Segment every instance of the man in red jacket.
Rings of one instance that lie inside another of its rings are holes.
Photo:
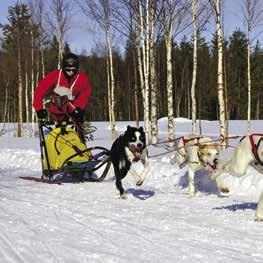
[[[37,117],[44,120],[47,116],[47,110],[43,106],[43,99],[49,96],[51,97],[51,103],[49,109],[52,119],[59,124],[68,120],[69,116],[76,122],[81,123],[84,121],[84,111],[91,93],[90,85],[88,77],[84,73],[79,71],[79,59],[74,53],[68,53],[63,57],[61,70],[55,70],[46,75],[39,83],[34,93],[34,101],[33,105],[36,111]]]

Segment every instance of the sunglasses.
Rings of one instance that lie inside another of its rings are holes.
[[[68,72],[72,72],[74,73],[78,70],[76,68],[66,68],[65,71]]]

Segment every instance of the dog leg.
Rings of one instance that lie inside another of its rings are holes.
[[[256,219],[254,220],[259,221],[263,221],[263,191],[262,193],[259,200],[257,207],[256,214]]]
[[[218,177],[214,180],[216,180],[216,182],[218,190],[219,191],[222,193],[229,193],[229,188],[225,186],[223,182],[221,177]]]
[[[140,176],[139,175],[133,167],[134,166],[131,166],[129,171],[132,176],[134,177],[137,182],[140,180]]]
[[[138,186],[142,185],[143,181],[142,181],[141,177],[131,165],[130,171],[129,171],[133,177],[134,177],[136,181],[136,185]]]
[[[140,176],[139,182],[138,180],[136,184],[138,186],[141,186],[143,183],[149,170],[147,150],[145,150],[142,155],[141,160],[144,167],[144,168]]]
[[[118,169],[116,165],[114,165],[114,169],[116,181],[115,184],[116,182],[116,186],[120,194],[120,198],[122,199],[126,199],[127,198],[124,193],[124,189],[122,185],[121,178],[124,178],[121,175],[121,173],[119,169]]]
[[[192,166],[189,166],[188,173],[188,181],[189,179],[188,186],[188,193],[191,197],[195,195],[194,177],[195,172],[194,171],[191,167]]]

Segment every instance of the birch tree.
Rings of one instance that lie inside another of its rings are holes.
[[[247,35],[247,95],[248,99],[247,116],[247,131],[248,135],[250,132],[251,110],[251,48],[253,40],[252,36],[253,32],[257,26],[259,26],[262,21],[263,16],[261,15],[263,14],[262,1],[256,0],[244,0],[243,11],[244,16],[245,20]]]
[[[172,62],[172,40],[174,26],[175,16],[175,0],[169,0],[164,2],[163,17],[163,25],[164,33],[166,48],[166,53],[167,81],[166,86],[167,84],[167,90],[168,124],[168,139],[170,142],[170,146],[174,146],[175,132],[174,122],[173,120],[174,116],[173,103],[174,105],[173,99],[173,95]]]
[[[158,135],[157,112],[158,114],[157,107],[157,92],[158,94],[157,87],[156,65],[155,48],[154,42],[155,40],[155,28],[157,12],[157,5],[156,1],[150,1],[149,10],[149,56],[150,72],[150,76],[151,98],[151,143],[155,145],[158,141]]]
[[[107,69],[108,89],[108,93],[109,99],[108,97],[109,113],[110,127],[112,134],[112,140],[117,136],[115,115],[116,117],[115,108],[116,103],[115,98],[115,82],[112,51],[111,36],[110,38],[111,30],[111,20],[110,22],[111,14],[111,9],[109,0],[95,0],[97,1],[89,0],[84,1],[78,1],[78,3],[84,13],[88,19],[92,19],[103,29],[105,36],[105,41],[107,49]]]
[[[197,65],[197,53],[198,43],[197,24],[197,20],[196,22],[197,16],[197,0],[192,0],[192,12],[193,32],[194,41],[193,50],[193,68],[192,81],[191,90],[192,118],[192,132],[195,136],[196,132],[196,104],[195,89],[196,85]]]
[[[150,130],[150,122],[149,93],[149,40],[149,0],[144,1],[144,5],[143,6],[143,1],[139,0],[139,10],[140,32],[140,48],[142,52],[142,59],[141,68],[144,85],[143,87],[142,85],[143,91],[142,90],[143,95],[144,119],[144,124],[146,136],[146,141],[149,142]]]
[[[196,132],[196,116],[197,112],[196,107],[196,97],[195,93],[196,89],[197,69],[197,64],[198,38],[199,33],[201,32],[208,21],[210,16],[209,8],[207,8],[207,1],[193,0],[192,1],[192,15],[193,37],[193,70],[192,74],[191,95],[191,102],[192,124],[192,132],[195,136]],[[201,120],[199,120],[199,128],[201,125]],[[199,7],[201,8],[198,8],[198,2],[199,3]],[[201,133],[201,128],[200,131]]]
[[[174,115],[173,104],[174,104],[173,97],[174,86],[173,88],[172,56],[173,40],[174,35],[178,34],[182,30],[184,30],[187,26],[183,23],[186,21],[186,17],[188,8],[188,2],[180,0],[167,0],[163,2],[163,7],[162,24],[163,28],[166,47],[166,64],[167,72],[166,70],[167,75],[166,79],[167,79],[166,83],[167,87],[167,94],[168,128],[168,139],[170,142],[170,146],[174,145],[175,134],[174,120],[173,122]]]
[[[72,11],[73,6],[71,0],[50,0],[50,5],[49,7],[51,12],[51,16],[49,16],[50,25],[52,30],[56,32],[56,36],[58,43],[58,64],[57,66],[59,70],[60,68],[63,53],[63,49],[65,42],[65,36],[68,31],[69,31],[70,27]]]
[[[226,132],[227,134],[226,125],[226,119],[224,91],[223,69],[223,33],[222,29],[221,12],[221,0],[209,0],[213,9],[215,15],[216,25],[217,44],[218,46],[218,66],[217,79],[217,83],[218,87],[217,88],[218,93],[219,111],[220,132],[220,136],[223,149],[224,148],[226,147]]]

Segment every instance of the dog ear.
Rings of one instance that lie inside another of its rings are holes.
[[[131,130],[129,129],[131,128],[129,124],[127,127],[127,130]]]
[[[141,125],[139,129],[142,133],[143,131],[143,127]]]

